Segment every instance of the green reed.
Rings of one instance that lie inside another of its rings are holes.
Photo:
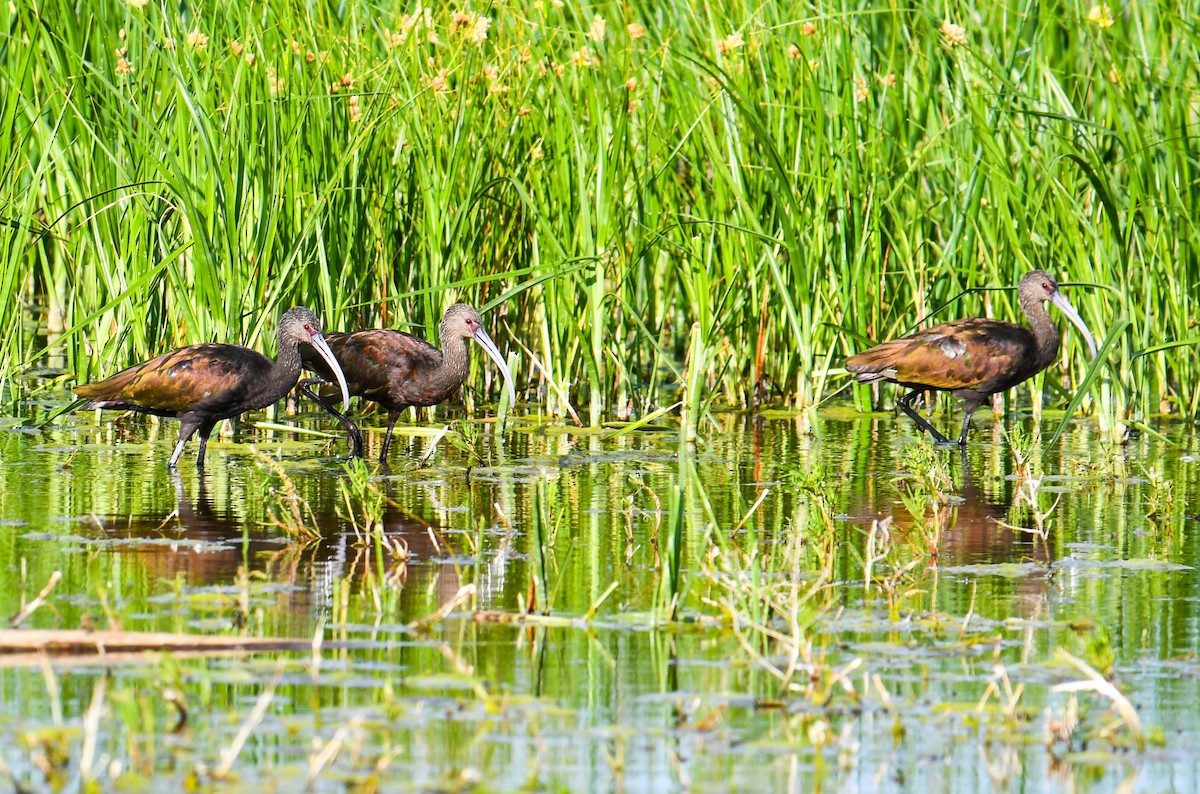
[[[1035,265],[1055,271],[1101,340],[1115,333],[1083,403],[1115,435],[1157,413],[1192,413],[1200,402],[1197,342],[1196,111],[1198,35],[1186,4],[1166,1],[1107,11],[1035,3],[870,7],[838,3],[807,14],[785,6],[509,3],[479,9],[356,2],[314,9],[285,1],[218,9],[107,0],[87,6],[53,0],[0,8],[0,112],[8,154],[0,171],[0,322],[37,321],[0,341],[0,371],[6,380],[49,350],[64,352],[67,370],[88,379],[178,344],[213,339],[266,347],[279,313],[297,302],[315,307],[330,329],[395,325],[433,336],[445,305],[460,297],[491,308],[488,323],[503,348],[519,337],[592,422],[673,403],[679,390],[740,407],[764,400],[810,409],[843,385],[840,360],[867,342],[911,330],[920,322],[979,312],[1014,318],[1012,293],[982,292],[929,315],[966,288],[1009,286]],[[1061,405],[1086,376],[1084,351],[1068,330],[1061,364],[1033,385]],[[540,389],[547,412],[566,410],[556,389]],[[680,384],[688,350],[706,355]]]

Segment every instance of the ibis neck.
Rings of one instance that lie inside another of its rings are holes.
[[[1047,311],[1045,302],[1035,297],[1021,296],[1021,306],[1027,318],[1036,343],[1038,371],[1050,365],[1058,355],[1060,340],[1060,334],[1057,326]]]
[[[289,343],[279,340],[277,357],[268,374],[256,389],[259,397],[254,401],[260,403],[262,408],[277,402],[289,393],[298,381],[302,364],[298,345],[293,342]]]
[[[460,335],[454,334],[450,335],[443,335],[441,339],[443,360],[441,369],[447,381],[460,384],[466,379],[469,362],[469,352],[466,339]]]

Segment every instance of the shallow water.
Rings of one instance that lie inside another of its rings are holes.
[[[381,544],[356,537],[370,522],[340,459],[345,444],[243,427],[228,441],[213,440],[202,477],[190,446],[174,476],[165,469],[176,427],[76,413],[41,434],[15,428],[0,434],[0,560],[11,582],[0,596],[1,614],[13,615],[61,570],[48,602],[22,623],[27,628],[109,627],[226,636],[319,638],[319,650],[234,656],[140,655],[135,659],[55,658],[44,665],[0,656],[0,723],[14,740],[0,751],[13,779],[34,790],[78,786],[83,774],[106,790],[167,781],[226,789],[304,790],[311,770],[315,790],[673,790],[1060,790],[1193,790],[1200,788],[1197,533],[1193,427],[1176,424],[1112,449],[1083,421],[1021,466],[998,425],[980,415],[965,462],[953,451],[923,451],[906,420],[824,411],[810,435],[793,419],[720,415],[695,450],[682,452],[673,426],[614,435],[518,419],[498,435],[490,422],[457,424],[419,468],[430,438],[396,439],[390,469],[375,469],[369,491],[386,496]],[[1086,676],[1054,655],[1059,648],[1111,673],[1150,737],[1143,751],[1104,693],[1052,691]],[[1032,527],[1036,519],[1017,494],[1040,476],[1037,501],[1048,517],[1046,539],[996,524]],[[267,691],[263,714],[219,781],[221,761]],[[911,515],[903,500],[942,490],[947,504]],[[293,490],[298,521],[320,535],[308,541],[288,536]],[[1079,726],[1048,746],[1048,726],[1068,724],[1073,713]],[[90,752],[85,712],[102,703]],[[188,703],[185,724],[164,695],[170,689]],[[306,414],[299,425],[329,430],[323,419]],[[670,574],[677,529],[679,570]]]

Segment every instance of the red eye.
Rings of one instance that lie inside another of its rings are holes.
[[[1043,287],[1047,294],[1052,294],[1054,291],[1054,287],[1048,282],[1043,282]]]
[[[304,329],[306,333],[311,334],[315,333],[315,328],[310,324],[305,324]]]

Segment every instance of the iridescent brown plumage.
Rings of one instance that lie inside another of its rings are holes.
[[[506,382],[511,398],[515,403],[515,390],[506,363],[483,326],[479,314],[467,304],[457,302],[447,310],[439,326],[440,349],[413,335],[388,329],[373,329],[347,333],[330,333],[327,337],[328,344],[346,376],[351,394],[377,403],[388,412],[388,425],[380,457],[385,462],[395,424],[406,408],[436,405],[450,398],[466,379],[469,364],[468,339],[477,341],[495,362]],[[321,404],[345,425],[349,433],[352,456],[363,456],[362,434],[353,421],[335,410],[309,388],[320,378],[301,382],[302,391]],[[301,350],[305,367],[327,381],[330,377],[329,366],[305,347]]]
[[[912,408],[911,402],[920,393],[930,390],[951,391],[964,402],[965,416],[958,443],[965,444],[973,412],[991,395],[1007,390],[1047,368],[1057,357],[1060,340],[1059,331],[1045,308],[1046,301],[1053,302],[1082,333],[1093,357],[1096,352],[1093,337],[1073,307],[1059,291],[1055,280],[1044,271],[1034,270],[1025,275],[1018,284],[1019,303],[1029,322],[1029,327],[985,318],[971,318],[949,322],[883,343],[847,359],[846,367],[859,382],[890,381],[912,389],[896,402],[902,410],[941,444],[949,441]]]
[[[180,422],[180,437],[167,466],[174,468],[187,440],[198,431],[201,436],[196,465],[203,467],[208,438],[218,421],[273,404],[290,392],[298,380],[301,370],[300,342],[304,341],[328,360],[331,377],[336,377],[341,387],[345,407],[349,406],[349,396],[344,377],[322,336],[320,322],[310,310],[295,306],[281,317],[278,327],[278,358],[274,361],[251,349],[235,345],[212,343],[184,347],[122,371],[102,381],[75,387],[75,393],[90,400],[85,408],[118,409],[178,418]]]

